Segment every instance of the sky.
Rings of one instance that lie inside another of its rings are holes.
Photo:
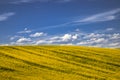
[[[76,45],[84,46],[105,47],[120,47],[120,0],[0,0],[0,45],[39,45],[43,44],[64,45]]]

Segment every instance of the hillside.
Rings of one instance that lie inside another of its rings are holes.
[[[0,80],[120,80],[120,50],[118,49],[97,48],[90,47],[70,46],[0,46]]]

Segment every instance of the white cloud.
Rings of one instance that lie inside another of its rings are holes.
[[[110,33],[112,32],[105,34],[107,33],[104,33],[104,31],[108,32],[109,32],[109,30],[107,31],[108,27],[107,29],[104,29],[103,32],[103,33],[96,32],[89,33],[83,32],[76,32],[76,31],[68,33],[56,35],[52,35],[48,34],[45,36],[43,36],[41,35],[45,34],[44,32],[40,32],[40,33],[39,35],[37,31],[34,35],[33,34],[31,39],[30,36],[27,38],[23,37],[25,36],[21,36],[19,37],[20,36],[13,37],[15,38],[10,40],[12,40],[11,44],[16,45],[16,44],[19,45],[31,44],[35,45],[46,44],[53,44],[66,45],[64,44],[69,45],[75,45],[86,46],[90,46],[105,47],[120,47],[120,33]],[[42,37],[37,37],[40,36],[42,36]]]
[[[78,34],[76,34],[72,36],[72,39],[75,40],[78,38]]]
[[[7,12],[9,13],[0,14],[0,21],[4,21],[8,19],[10,17],[16,14],[13,12]]]
[[[80,19],[74,22],[83,23],[91,23],[98,22],[109,21],[113,20],[117,18],[117,15],[116,14],[120,13],[120,8],[106,12],[97,14],[84,18],[85,19]]]
[[[107,39],[103,38],[93,38],[89,40],[93,43],[103,43],[107,41]]]
[[[72,35],[70,34],[65,34],[62,38],[63,41],[67,41],[71,39],[72,37]]]
[[[114,42],[116,43],[111,43],[107,45],[110,47],[114,47],[112,48],[116,47],[120,48],[120,43]]]
[[[50,38],[52,40],[57,40],[62,38],[59,36],[55,36]]]
[[[99,38],[105,35],[105,34],[93,33],[89,33],[91,34],[87,34],[87,35],[83,37],[84,39],[91,38]]]
[[[23,37],[19,39],[16,41],[17,43],[28,42],[32,40],[29,38],[25,38]]]
[[[87,45],[89,43],[85,41],[80,41],[82,42],[78,42],[77,45]]]
[[[118,18],[118,14],[120,13],[120,8],[119,8],[109,11],[101,13],[100,13],[90,16],[87,17],[82,19],[81,18],[79,19],[75,19],[71,21],[61,24],[50,26],[44,26],[43,28],[39,28],[32,31],[34,31],[43,30],[55,28],[68,27],[68,26],[71,27],[77,25],[84,25],[90,23],[102,22],[115,20],[120,18]],[[106,29],[109,31],[110,31],[114,30],[111,28]],[[75,30],[78,32],[81,30],[77,29]]]
[[[27,29],[26,27],[23,31],[16,32],[20,34],[27,33],[31,33],[32,31]]]
[[[61,37],[59,38],[63,39],[61,40],[66,42],[67,41],[73,41],[77,39],[78,38],[78,34],[65,34]]]
[[[120,38],[120,34],[118,33],[111,33],[107,34],[101,33],[103,34],[99,33],[95,34],[96,33],[91,33],[84,35],[83,39],[79,42],[75,44],[79,45],[90,46],[104,47],[120,47],[120,40],[119,42]],[[94,36],[91,36],[92,35]],[[85,38],[84,39],[84,37],[85,37]]]
[[[35,33],[30,35],[30,37],[36,37],[45,36],[47,34],[42,32],[41,32],[37,32]]]
[[[70,44],[68,43],[75,40],[79,37],[78,36],[77,34],[72,35],[74,34],[66,34],[62,35],[57,35],[53,36],[43,39],[38,40],[34,43],[38,45],[39,44]]]
[[[10,40],[14,40],[15,39],[23,37],[21,36],[16,35],[11,37],[10,36]]]
[[[83,40],[77,43],[77,45],[81,45],[94,46],[99,44],[103,44],[107,42],[107,39],[103,38],[88,38],[90,39]],[[100,46],[99,45],[99,47],[100,47]]]
[[[62,46],[66,45],[70,46],[75,44],[72,43],[68,43],[64,44],[58,44]]]
[[[35,42],[35,45],[44,44],[51,44],[52,42],[51,41],[43,40],[39,40]]]
[[[115,33],[111,36],[109,37],[112,39],[120,39],[120,33]]]

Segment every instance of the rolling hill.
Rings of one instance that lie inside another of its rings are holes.
[[[120,80],[120,50],[118,49],[98,48],[91,47],[71,46],[0,46],[0,80]]]

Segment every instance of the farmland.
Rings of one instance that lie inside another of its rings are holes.
[[[0,46],[0,80],[120,80],[120,49],[116,49],[100,48],[89,47],[73,46]]]

